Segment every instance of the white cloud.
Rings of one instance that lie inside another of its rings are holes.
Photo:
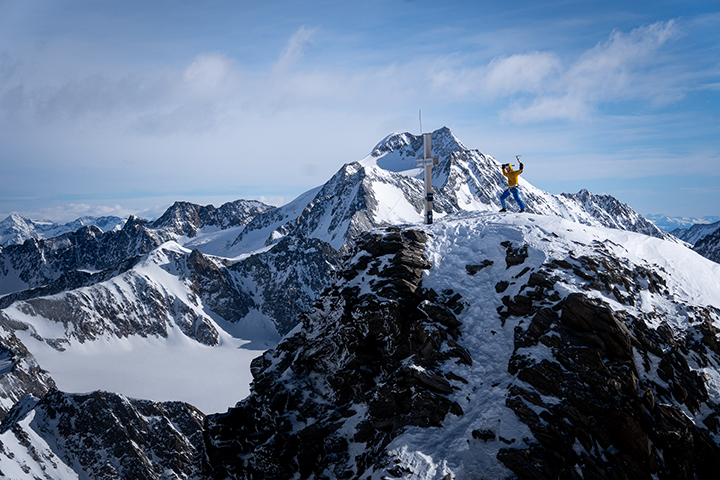
[[[273,73],[282,75],[294,67],[298,61],[310,46],[310,41],[317,31],[317,28],[302,26],[295,32],[286,45],[286,46],[273,67]]]
[[[628,34],[613,30],[607,40],[599,43],[584,53],[556,77],[549,77],[552,83],[545,86],[546,90],[524,105],[516,101],[504,113],[505,118],[518,123],[557,119],[584,119],[602,102],[629,100],[671,101],[681,95],[679,88],[672,83],[679,78],[679,73],[667,70],[659,50],[667,41],[678,36],[679,32],[674,21],[670,20],[635,29]]]
[[[112,129],[161,136],[180,132],[198,134],[231,128],[253,118],[272,116],[283,110],[301,107],[338,110],[404,109],[425,102],[446,106],[454,102],[505,102],[507,106],[500,113],[504,120],[517,123],[538,122],[543,120],[588,118],[601,103],[622,100],[671,101],[681,95],[676,72],[668,71],[659,49],[679,33],[674,21],[669,21],[638,28],[626,34],[616,31],[571,62],[552,51],[520,53],[497,57],[480,64],[467,56],[451,55],[437,58],[417,57],[400,63],[345,70],[329,65],[302,68],[302,60],[319,30],[304,26],[295,31],[274,63],[265,70],[244,68],[237,60],[220,53],[200,54],[181,70],[161,70],[145,75],[129,75],[119,78],[99,74],[34,88],[17,88],[0,92],[0,107],[6,117],[21,114],[26,121],[55,122],[91,120]]]
[[[542,93],[546,88],[552,77],[560,71],[561,63],[559,56],[553,52],[534,52],[527,54],[519,54],[493,59],[488,66],[484,80],[486,92],[493,96],[504,96],[519,93]]]
[[[236,62],[224,55],[215,53],[198,55],[193,61],[182,73],[183,84],[191,92],[200,96],[206,97],[216,97],[229,94],[238,87],[241,80],[241,74]]]

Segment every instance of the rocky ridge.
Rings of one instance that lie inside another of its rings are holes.
[[[67,440],[48,419],[51,411],[64,411],[67,418],[85,418],[85,410],[103,418],[110,411],[126,428],[106,437],[81,421],[78,438],[87,430],[93,453],[110,445],[113,451],[150,462],[139,471],[159,474],[158,462],[173,459],[167,478],[226,479],[399,478],[428,480],[477,477],[534,479],[577,478],[663,478],[696,479],[713,478],[711,467],[720,454],[720,309],[704,301],[720,296],[715,286],[700,290],[657,251],[688,264],[699,285],[718,268],[682,246],[657,239],[533,215],[464,214],[427,227],[389,227],[359,235],[329,287],[319,296],[313,310],[299,315],[301,323],[274,348],[252,362],[252,394],[225,413],[199,416],[172,439],[174,447],[154,454],[153,437],[168,439],[167,434],[149,428],[147,418],[175,414],[143,413],[139,402],[100,392],[78,396],[51,392],[39,404],[20,402],[6,420],[0,439],[8,453],[40,452],[27,468],[35,468],[50,457],[67,466],[79,455],[75,436]],[[196,252],[193,262],[201,276],[186,275],[191,285],[218,274],[233,276],[225,266]],[[103,478],[98,455],[84,455],[92,478]],[[285,252],[308,247],[283,239]],[[154,412],[168,407],[150,402]]]
[[[63,224],[59,224],[49,221],[38,221],[24,218],[16,214],[10,215],[0,223],[0,246],[4,247],[15,244],[21,244],[30,239],[39,239],[56,237],[66,233],[74,232],[85,226],[95,226],[104,232],[120,229],[124,225],[125,220],[115,216],[93,217],[81,217],[71,222]]]
[[[696,242],[693,248],[696,252],[713,261],[720,264],[720,226],[719,228]]]
[[[202,437],[203,414],[195,408],[182,402],[157,402],[129,399],[120,395],[100,391],[87,394],[68,394],[54,390],[39,400],[29,396],[19,403],[0,426],[0,474],[5,478],[81,478],[97,479],[182,480],[199,478],[203,468],[204,456]]]
[[[426,236],[422,231],[391,229],[362,235],[336,284],[323,294],[313,312],[301,314],[302,328],[287,337],[275,348],[253,362],[252,369],[254,379],[251,396],[226,413],[209,416],[206,421],[206,439],[212,478],[245,478],[286,479],[299,474],[301,478],[314,478],[322,472],[332,478],[364,478],[374,471],[384,471],[394,475],[402,472],[383,449],[408,426],[439,427],[446,415],[463,415],[462,408],[447,397],[463,379],[436,371],[438,365],[447,362],[471,363],[470,354],[457,344],[460,324],[454,312],[462,310],[461,300],[448,291],[440,295],[422,288],[422,271],[431,267],[423,252]]]
[[[597,238],[592,243],[562,240],[553,230],[578,224],[562,222],[537,230],[537,243],[518,242],[509,231],[476,242],[483,252],[503,252],[462,266],[469,282],[492,282],[491,293],[474,287],[462,293],[443,288],[431,260],[451,254],[433,240],[451,226],[417,230],[390,228],[361,235],[334,285],[321,296],[314,312],[302,315],[302,327],[253,363],[254,384],[251,396],[226,413],[207,417],[206,440],[213,478],[330,478],[470,478],[484,471],[493,478],[549,479],[562,478],[712,478],[712,460],[720,456],[720,397],[708,372],[719,369],[720,309],[693,305],[677,295],[678,284],[664,268],[621,254],[623,247],[601,237],[606,231],[588,234]],[[444,454],[446,467],[422,467],[422,460]],[[502,331],[509,335],[510,351],[503,351]],[[461,238],[437,237],[441,245]],[[430,241],[436,258],[425,253]],[[476,465],[472,458],[494,458]],[[649,309],[647,301],[665,307]],[[540,256],[543,241],[550,247]],[[421,450],[428,443],[438,450]],[[688,321],[677,325],[678,315]]]
[[[720,263],[720,222],[706,224],[693,224],[690,228],[684,229],[679,228],[669,232],[678,238],[691,244],[696,252],[713,261]]]
[[[687,228],[679,228],[673,229],[670,233],[678,238],[691,244],[691,245],[695,245],[698,241],[720,229],[720,220],[712,223],[696,223]]]
[[[0,421],[4,418],[8,411],[26,395],[32,395],[40,398],[57,386],[47,371],[41,368],[33,356],[13,332],[2,329],[0,333]],[[18,324],[18,328],[22,330],[22,326]],[[6,318],[1,320],[5,322]]]
[[[194,237],[202,229],[208,228],[225,229],[244,226],[253,216],[273,208],[258,201],[238,200],[218,207],[194,205],[186,202],[176,202],[159,219],[152,223],[134,216],[129,217],[121,229],[104,232],[92,224],[59,236],[45,239],[30,239],[22,244],[12,245],[0,250],[0,294],[9,294],[21,291],[50,286],[50,291],[56,292],[59,288],[70,289],[76,276],[75,288],[106,279],[106,275],[94,277],[90,275],[107,270],[117,271],[122,268],[129,269],[135,264],[130,259],[136,259],[169,241],[179,241],[181,236]],[[26,292],[24,298],[35,294]]]

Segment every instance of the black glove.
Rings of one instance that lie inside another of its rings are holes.
[[[521,162],[519,162],[520,170],[523,170],[524,168],[523,163]]]

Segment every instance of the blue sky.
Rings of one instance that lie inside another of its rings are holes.
[[[343,164],[363,158],[385,135],[395,132],[419,133],[418,111],[422,109],[423,131],[448,126],[465,145],[506,162],[522,153],[528,182],[552,193],[588,191],[615,195],[642,213],[693,216],[720,215],[720,5],[719,1],[511,1],[500,2],[436,0],[292,1],[21,1],[0,0],[0,218],[14,211],[28,217],[67,221],[82,215],[139,215],[152,219],[176,199],[216,205],[244,197],[279,205],[328,180]]]

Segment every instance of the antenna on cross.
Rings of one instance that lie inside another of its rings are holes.
[[[438,165],[439,157],[431,157],[431,133],[423,133],[423,158],[417,159],[417,165],[424,167],[425,197],[425,224],[433,224],[433,204],[432,175],[431,169],[433,165]]]

